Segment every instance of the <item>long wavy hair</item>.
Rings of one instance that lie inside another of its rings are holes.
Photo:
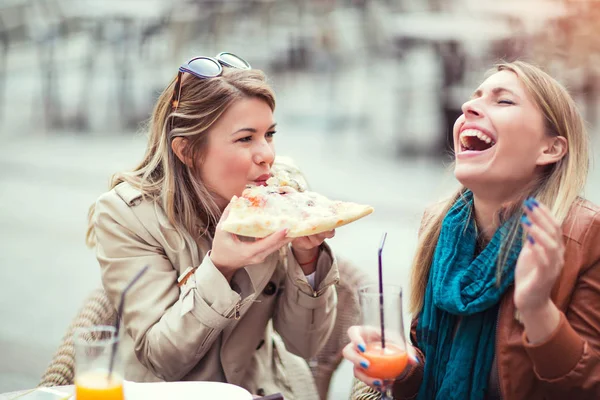
[[[538,67],[522,61],[518,61],[511,63],[500,63],[488,72],[488,75],[501,71],[511,71],[517,75],[544,116],[546,134],[552,136],[561,136],[567,139],[569,149],[562,159],[546,168],[523,192],[515,195],[515,199],[502,210],[502,220],[520,212],[520,204],[527,196],[533,196],[549,207],[553,215],[560,223],[564,222],[571,208],[582,193],[586,182],[589,168],[589,141],[584,121],[573,99],[565,88],[557,81]],[[450,198],[437,204],[425,216],[422,224],[416,252],[412,265],[411,288],[409,310],[414,315],[418,314],[422,308],[426,288],[435,250],[441,230],[443,219],[452,206],[466,191],[466,187],[460,187]],[[499,255],[496,275],[500,277],[506,255],[505,251]],[[506,251],[518,236],[512,233],[502,247]]]
[[[140,164],[131,171],[117,173],[111,178],[110,189],[125,181],[142,192],[144,198],[159,202],[170,222],[180,233],[187,232],[197,241],[200,237],[214,229],[220,217],[221,213],[210,191],[199,177],[208,142],[207,132],[233,103],[244,98],[257,98],[266,102],[271,109],[275,110],[275,96],[263,73],[257,69],[245,70],[224,67],[223,73],[218,77],[203,79],[187,75],[182,79],[179,102],[176,110],[172,108],[173,93],[176,80],[175,76],[159,97],[148,124],[148,142],[145,154]],[[184,151],[195,163],[192,167],[186,166],[172,150],[171,143],[175,137],[185,137],[188,141]],[[95,244],[94,219],[95,205],[89,208],[86,244],[92,248]]]

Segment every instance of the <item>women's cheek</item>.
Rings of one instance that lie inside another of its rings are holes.
[[[215,185],[219,180],[219,172],[215,165],[210,160],[206,160],[206,162],[202,165],[200,173],[200,178],[205,186],[214,190],[217,189]]]
[[[248,179],[255,178],[252,175],[252,161],[247,151],[238,151],[231,154],[227,159],[222,161],[226,168],[224,179],[227,179],[236,195],[240,194],[248,183]]]
[[[526,166],[528,163],[526,160],[527,155],[520,154],[520,149],[516,147],[511,143],[504,142],[506,143],[499,144],[492,164],[490,169],[496,174],[502,176],[501,180],[505,180],[512,181],[521,179],[521,175],[527,170]]]

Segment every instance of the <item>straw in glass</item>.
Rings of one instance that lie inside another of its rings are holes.
[[[382,253],[385,242],[387,236],[387,232],[385,232],[382,237],[381,243],[379,247],[378,254],[378,264],[379,286],[379,291],[380,313],[381,340],[382,345],[382,349],[385,349],[385,342],[384,319],[384,300],[383,285],[382,262]]]
[[[120,322],[123,311],[125,298],[127,292],[139,279],[148,269],[150,265],[146,265],[140,270],[128,284],[122,292],[118,311],[116,319],[115,328],[115,337],[117,340],[119,336]],[[114,361],[119,341],[115,340],[112,347],[108,375],[108,379],[110,380],[114,364]]]

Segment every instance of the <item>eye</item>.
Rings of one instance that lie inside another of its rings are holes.
[[[507,99],[503,99],[498,101],[498,104],[504,104],[513,105],[516,104],[512,101]]]
[[[241,138],[236,141],[239,142],[246,143],[251,141],[252,140],[252,136],[248,136]]]
[[[270,131],[266,133],[266,137],[269,138],[273,138],[273,137],[276,133],[276,131]]]

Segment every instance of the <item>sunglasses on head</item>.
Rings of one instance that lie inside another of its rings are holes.
[[[173,98],[171,103],[172,110],[176,110],[180,101],[182,77],[184,73],[188,73],[198,78],[203,79],[217,77],[223,73],[223,67],[235,68],[240,69],[247,70],[251,69],[250,64],[240,57],[232,53],[226,52],[221,52],[215,57],[206,57],[202,56],[193,58],[179,68],[179,72],[177,76],[174,88]]]

